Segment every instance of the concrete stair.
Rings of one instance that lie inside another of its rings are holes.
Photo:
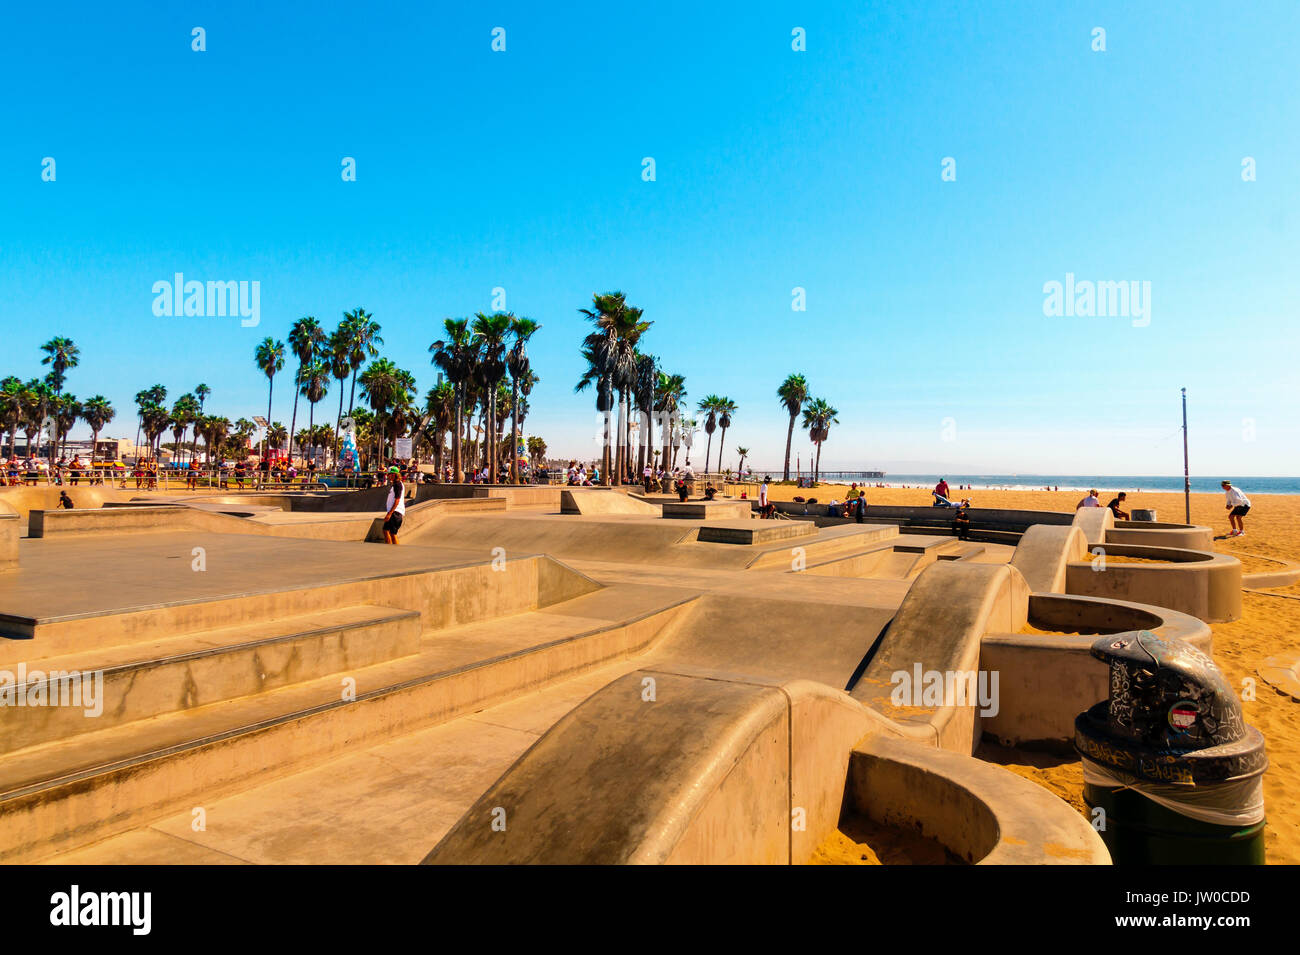
[[[51,701],[71,689],[66,673],[77,673],[81,679],[103,677],[97,688],[99,713],[89,716],[83,706],[14,706],[3,713],[5,734],[0,738],[0,754],[168,713],[250,695],[415,653],[420,645],[420,615],[413,611],[360,605],[283,620],[226,628],[35,661],[24,666],[29,680],[16,690],[28,699],[39,693]]]
[[[29,862],[87,844],[364,747],[441,723],[501,700],[639,653],[671,628],[694,597],[676,589],[630,584],[607,587],[536,610],[449,626],[419,634],[417,612],[361,605],[282,620],[272,632],[263,624],[203,631],[47,659],[41,665],[99,665],[104,671],[106,708],[98,721],[63,707],[6,712],[5,756],[0,762],[0,862]],[[68,729],[77,719],[102,726]]]

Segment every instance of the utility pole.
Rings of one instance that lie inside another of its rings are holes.
[[[1190,525],[1190,485],[1188,455],[1187,410],[1186,387],[1181,388],[1182,402],[1184,451],[1184,485],[1185,507],[1185,523]]]

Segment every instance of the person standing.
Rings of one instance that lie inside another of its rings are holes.
[[[945,478],[941,477],[934,489],[934,494],[946,500],[949,498],[950,488]]]
[[[400,469],[393,465],[389,470],[390,485],[386,503],[386,513],[383,528],[385,542],[392,545],[398,545],[397,536],[404,519],[405,505],[405,489],[402,481]]]
[[[1229,521],[1232,528],[1228,536],[1233,537],[1244,536],[1244,518],[1250,509],[1251,503],[1249,499],[1240,489],[1233,487],[1230,481],[1225,480],[1220,483],[1226,494],[1226,508],[1229,512]]]

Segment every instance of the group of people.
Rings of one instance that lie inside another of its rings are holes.
[[[74,454],[71,460],[62,455],[52,466],[44,458],[27,457],[20,459],[12,453],[4,465],[5,482],[10,486],[28,485],[34,486],[44,479],[48,484],[77,486],[84,477],[89,485],[104,484],[102,472],[84,464],[78,455]]]
[[[1251,501],[1241,490],[1233,486],[1229,480],[1222,480],[1221,484],[1226,500],[1225,508],[1228,512],[1230,527],[1227,537],[1237,537],[1244,536],[1244,519],[1251,507]],[[1127,501],[1126,492],[1118,492],[1105,506],[1111,510],[1116,519],[1126,520],[1130,519],[1130,513],[1124,509]],[[1101,507],[1098,489],[1090,489],[1088,493],[1076,506],[1076,511],[1083,508]]]

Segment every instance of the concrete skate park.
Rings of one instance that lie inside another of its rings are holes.
[[[963,863],[1109,864],[1107,849],[1086,818],[1044,788],[971,754],[984,737],[1015,747],[1068,748],[1076,715],[1107,696],[1107,667],[1088,653],[1097,635],[1144,629],[1212,651],[1210,623],[1241,616],[1241,563],[1212,552],[1207,528],[1115,521],[1104,508],[1072,514],[972,510],[970,539],[960,541],[934,508],[878,508],[862,524],[795,513],[759,521],[746,500],[686,501],[624,489],[421,485],[410,489],[401,547],[378,546],[384,490],[153,495],[116,488],[68,488],[76,508],[57,511],[58,487],[0,490],[0,670],[17,675],[16,704],[0,708],[0,860],[15,863],[805,863],[847,817],[920,834]],[[998,674],[994,713],[972,692],[899,702],[899,674]],[[69,674],[98,676],[97,700],[66,703]]]

